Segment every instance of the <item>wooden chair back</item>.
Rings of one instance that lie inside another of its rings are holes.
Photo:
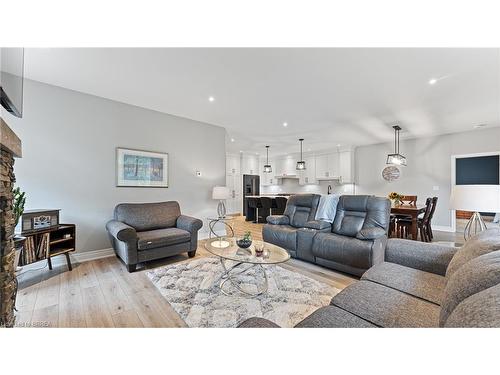
[[[424,213],[424,215],[422,219],[423,225],[425,225],[429,224],[433,206],[433,198],[427,198],[426,201],[426,209]]]
[[[403,195],[401,198],[402,205],[403,204],[411,205],[416,207],[417,197],[416,195]]]
[[[437,205],[438,197],[433,197],[432,200],[432,206],[430,214],[429,221],[431,221],[434,215],[435,211]]]

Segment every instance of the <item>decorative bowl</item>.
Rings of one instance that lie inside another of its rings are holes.
[[[252,241],[248,239],[240,238],[242,239],[237,239],[236,242],[237,246],[241,248],[245,249],[250,247],[252,243]]]

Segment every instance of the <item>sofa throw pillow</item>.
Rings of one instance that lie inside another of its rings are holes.
[[[476,257],[468,262],[451,275],[445,287],[441,304],[440,319],[440,327],[444,326],[448,318],[455,308],[464,300],[473,295],[500,283],[500,250]]]
[[[449,264],[446,273],[446,279],[448,280],[458,269],[469,261],[477,257],[500,249],[500,228],[493,228],[481,232],[468,240],[455,254]]]

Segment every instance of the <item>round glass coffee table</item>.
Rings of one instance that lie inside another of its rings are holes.
[[[252,245],[248,249],[238,248],[235,237],[220,237],[206,240],[205,248],[212,254],[218,257],[225,273],[221,276],[220,288],[223,293],[227,295],[233,294],[224,286],[229,283],[242,293],[251,296],[257,296],[265,293],[268,289],[268,276],[264,266],[282,263],[290,259],[290,256],[286,250],[275,245],[261,241],[252,241]],[[256,276],[255,280],[256,291],[245,290],[238,276],[243,275],[255,268],[263,277],[263,282],[259,283]],[[256,249],[263,251],[256,253]],[[234,264],[228,265],[232,262]]]

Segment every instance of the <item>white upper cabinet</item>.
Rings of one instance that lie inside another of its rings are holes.
[[[317,179],[328,177],[328,159],[327,155],[319,155],[315,157],[316,165],[315,174]]]
[[[241,168],[242,174],[246,174],[255,175],[260,174],[259,167],[259,163],[258,156],[254,155],[243,155]]]
[[[240,156],[238,155],[232,155],[228,154],[227,156],[226,154],[226,175],[239,175],[240,173]]]
[[[350,150],[335,152],[316,156],[316,179],[321,180],[339,180],[343,183],[354,183],[354,151]]]
[[[339,156],[337,152],[321,155],[316,156],[316,177],[318,180],[335,179],[339,177]]]
[[[309,157],[304,157],[304,161],[306,162],[306,170],[301,171],[297,171],[297,173],[299,177],[299,185],[317,184],[316,173],[316,158],[313,156],[307,156]]]
[[[341,177],[341,183],[355,183],[354,178],[355,180],[354,173],[354,151],[341,151],[339,154],[339,174]]]
[[[276,159],[276,170],[274,174],[276,176],[284,177],[285,176],[293,176],[297,175],[296,167],[296,163],[297,159],[294,157],[290,155],[284,157]]]

